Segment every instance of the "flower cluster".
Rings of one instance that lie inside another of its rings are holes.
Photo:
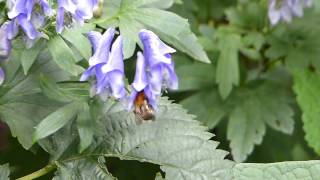
[[[178,80],[174,70],[174,65],[170,54],[175,52],[175,50],[164,43],[159,39],[157,35],[150,31],[146,30],[141,30],[139,34],[140,39],[144,47],[144,52],[138,52],[137,55],[136,71],[134,81],[132,84],[132,90],[131,95],[127,98],[125,89],[124,76],[123,54],[122,41],[122,37],[120,36],[115,40],[111,48],[112,41],[114,37],[115,30],[111,27],[102,35],[99,33],[94,31],[89,33],[88,36],[95,52],[89,61],[89,67],[83,74],[80,80],[84,81],[88,80],[92,75],[96,79],[92,87],[92,92],[99,95],[104,99],[107,97],[112,96],[120,100],[129,99],[128,108],[132,109],[136,98],[139,93],[144,93],[149,104],[155,109],[157,108],[157,100],[161,95],[162,90],[167,88],[172,89],[178,89]]]
[[[39,29],[45,25],[45,18],[53,15],[54,13],[47,0],[8,0],[7,3],[9,10],[10,10],[7,15],[10,20],[1,25],[0,32],[0,61],[8,58],[10,54],[11,48],[11,40],[16,37],[19,31],[19,26],[25,34],[24,39],[26,43],[27,48],[31,48],[38,39],[45,36]],[[83,24],[84,20],[90,19],[92,18],[94,9],[98,6],[99,0],[58,0],[58,9],[56,15],[56,32],[61,33],[65,25],[70,25],[73,21]],[[4,79],[4,74],[2,69],[0,69],[0,86]],[[64,20],[68,18],[69,21]]]
[[[91,19],[93,16],[93,10],[98,6],[99,2],[98,0],[58,0],[58,7],[57,14],[56,19],[57,17],[56,23],[57,21],[56,32],[61,33],[63,29],[65,22],[65,17],[75,21],[83,25],[84,21],[84,20]]]
[[[303,16],[303,11],[304,7],[311,7],[313,3],[312,0],[269,0],[269,11],[268,13],[270,21],[272,25],[276,25],[279,22],[283,20],[287,22],[291,22],[291,21],[294,16],[301,17]]]

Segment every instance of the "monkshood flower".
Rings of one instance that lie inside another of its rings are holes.
[[[83,24],[85,20],[91,19],[93,16],[93,12],[95,8],[97,8],[98,4],[99,4],[98,0],[58,0],[58,7],[56,20],[57,22],[56,30],[59,34],[60,33],[62,32],[65,24],[69,24],[73,21],[75,21],[81,24]],[[67,18],[68,22],[65,23],[66,19]]]
[[[301,17],[303,16],[303,9],[306,7],[311,7],[313,3],[312,0],[269,0],[269,9],[268,14],[270,21],[272,25],[275,25],[282,20],[286,22],[291,22],[291,21],[294,16]]]
[[[140,39],[143,44],[144,50],[143,54],[147,64],[148,72],[148,76],[151,86],[153,92],[159,95],[161,94],[161,90],[168,88],[174,90],[178,88],[178,79],[174,71],[174,62],[172,61],[171,54],[176,52],[176,50],[170,47],[161,41],[157,35],[151,31],[147,30],[141,30],[139,34]]]
[[[130,96],[128,108],[132,109],[135,100],[137,96],[142,91],[146,97],[149,104],[155,109],[157,108],[157,100],[161,95],[162,91],[168,88],[174,90],[178,88],[178,79],[174,70],[174,62],[172,61],[171,54],[177,51],[167,45],[161,41],[157,35],[151,31],[147,30],[141,30],[139,34],[140,39],[143,44],[144,50],[143,54],[139,52],[138,55],[136,69],[136,73],[134,81],[132,85],[133,90]]]
[[[89,38],[93,48],[94,54],[89,60],[89,67],[83,74],[80,79],[80,81],[87,81],[90,77],[95,76],[96,80],[92,87],[93,95],[97,94],[104,99],[108,97],[112,96],[118,99],[123,99],[126,94],[124,80],[123,46],[123,41],[121,35],[116,39],[112,46],[111,51],[110,50],[111,44],[115,33],[115,29],[110,28],[102,35],[98,32],[92,31],[88,34],[88,38]]]
[[[8,36],[8,29],[10,24],[9,22],[5,22],[0,28],[0,62],[4,61],[5,60],[10,56],[11,50],[11,41]]]
[[[43,14],[50,16],[52,15],[52,10],[46,0],[10,0],[9,7],[11,9],[9,13],[8,12],[8,17],[12,20],[13,26],[12,24],[11,32],[17,32],[18,30],[18,26],[20,26],[23,30],[27,36],[26,40],[30,40],[30,42],[32,42],[39,38],[43,36],[44,35],[37,30],[37,29],[43,26],[45,18]],[[42,7],[42,11],[38,10],[37,6],[41,6]],[[32,44],[34,43],[30,43],[28,44]],[[16,33],[11,33],[14,34]]]
[[[11,51],[11,40],[9,38],[8,33],[7,33],[10,27],[10,22],[7,22],[2,25],[1,24],[0,31],[0,63],[5,60],[9,58]],[[5,76],[4,72],[0,66],[0,86],[4,82]]]

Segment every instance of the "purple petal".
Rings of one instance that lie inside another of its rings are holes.
[[[100,32],[92,31],[88,33],[88,38],[90,41],[93,48],[93,52],[95,53],[97,48],[99,44],[99,42],[102,36]]]
[[[8,38],[7,31],[8,27],[8,23],[4,23],[0,28],[0,61],[6,60],[10,55],[11,51],[11,42]]]
[[[304,6],[307,7],[311,7],[313,4],[313,0],[304,0]]]
[[[270,21],[272,25],[276,25],[280,20],[281,18],[281,14],[279,10],[277,9],[276,8],[276,2],[277,4],[276,0],[270,0],[269,3],[269,9],[268,14]]]
[[[44,13],[48,16],[52,16],[53,13],[51,7],[50,8],[49,4],[47,0],[39,0],[39,2],[43,9]]]
[[[138,56],[136,64],[136,69],[134,81],[132,84],[132,87],[138,92],[143,90],[148,84],[147,79],[146,69],[146,65],[144,57],[141,52],[138,52],[137,55]]]
[[[281,17],[284,21],[289,22],[291,22],[292,18],[292,13],[290,8],[288,4],[287,3],[285,4],[281,7],[280,14],[281,12]]]
[[[158,36],[151,31],[144,29],[140,31],[139,36],[141,41],[142,41],[144,48],[144,54],[149,66],[151,67],[155,66],[160,63],[164,63],[169,64],[171,63],[171,57],[167,54],[176,52],[174,49],[168,46],[161,41]]]
[[[126,94],[124,80],[124,76],[123,72],[119,71],[113,71],[108,74],[109,78],[109,82],[113,97],[117,98],[118,99],[122,99]]]
[[[19,30],[18,27],[17,21],[15,18],[14,20],[7,22],[7,33],[8,39],[12,40],[14,38],[17,36]]]
[[[77,8],[77,7],[73,0],[58,0],[58,8],[62,8],[71,13],[71,14],[75,14],[75,12]]]
[[[158,95],[162,94],[161,93],[162,84],[163,80],[163,66],[161,65],[157,66],[154,66],[150,71],[150,75],[149,82],[151,87],[150,87],[153,92],[154,93]]]
[[[30,21],[31,19],[33,8],[35,3],[34,0],[27,0],[25,5],[26,9],[26,12],[23,12],[27,14],[27,20]]]
[[[8,12],[8,16],[11,20],[12,19],[16,17],[20,14],[22,13],[26,13],[26,4],[28,0],[15,0],[17,1],[13,2],[13,7],[12,7],[10,12]],[[32,1],[34,0],[30,0]]]
[[[134,105],[134,102],[138,93],[138,91],[137,91],[134,89],[133,89],[128,99],[128,110],[132,110]]]
[[[109,58],[109,54],[112,41],[114,37],[115,29],[113,28],[109,28],[102,36],[99,42],[99,44],[97,48],[96,47],[96,51],[94,54],[89,60],[89,65],[92,66],[101,63],[107,63],[107,62]]]
[[[93,10],[96,5],[94,1],[90,0],[83,0],[77,4],[77,7],[76,14],[80,15],[83,19],[91,19],[93,16]]]
[[[177,90],[178,88],[178,78],[174,70],[174,64],[173,62],[169,65],[164,65],[167,67],[165,68],[166,70],[164,74],[164,77],[166,84],[167,87],[172,90]]]
[[[20,25],[30,40],[31,39],[35,39],[41,36],[41,33],[40,33],[36,30],[34,26],[31,22],[27,20],[27,16],[23,14],[22,14],[17,17]]]
[[[94,75],[95,66],[91,66],[93,67],[89,67],[82,75],[80,79],[80,81],[87,81],[89,78],[90,77]]]
[[[292,12],[295,16],[302,17],[303,15],[303,3],[299,0],[291,0],[291,4],[290,5]]]
[[[112,46],[112,49],[107,64],[103,65],[102,70],[103,73],[108,73],[115,70],[119,71],[123,73],[124,71],[123,54],[123,41],[121,36],[119,36],[115,41]]]
[[[157,110],[157,104],[158,100],[160,97],[160,95],[158,94],[154,94],[154,93],[150,87],[151,86],[147,86],[144,90],[144,92],[147,98],[148,102],[153,108],[155,110]]]
[[[103,73],[101,69],[102,65],[103,64],[99,64],[95,66],[96,80],[96,86],[97,92],[95,93],[100,94],[105,88],[109,88],[107,87],[109,79],[108,78],[107,74]]]
[[[57,33],[61,34],[63,30],[64,26],[64,9],[62,8],[58,8],[58,9],[56,17],[56,29]]]
[[[0,66],[0,85],[2,85],[5,79],[5,74],[2,68]]]

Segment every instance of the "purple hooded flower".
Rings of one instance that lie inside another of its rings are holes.
[[[11,41],[8,36],[8,31],[10,23],[9,22],[5,22],[0,28],[0,62],[6,60],[10,56],[11,50]]]
[[[103,99],[111,95],[116,98],[120,99],[124,98],[126,94],[125,90],[124,77],[123,50],[123,41],[121,35],[116,39],[112,46],[111,51],[110,50],[111,44],[114,37],[115,30],[112,28],[110,28],[102,35],[98,32],[93,31],[88,34],[90,40],[93,47],[94,52],[93,56],[89,60],[89,67],[83,74],[80,79],[80,81],[85,81],[89,79],[89,77],[94,76],[96,77],[96,81],[93,87],[94,94],[99,94]]]
[[[81,24],[83,24],[85,20],[91,19],[93,17],[93,13],[94,9],[98,6],[98,0],[58,0],[58,6],[57,15],[56,19],[57,21],[56,31],[60,34],[63,30],[65,22],[65,15],[67,15],[69,21],[75,21]],[[67,22],[67,24],[71,23],[72,22]]]
[[[148,30],[141,30],[139,34],[140,39],[142,42],[144,47],[144,51],[143,56],[139,51],[137,60],[135,80],[132,84],[133,91],[129,99],[129,109],[131,109],[133,105],[135,99],[138,93],[143,91],[148,100],[148,102],[155,110],[157,106],[157,100],[161,95],[162,90],[168,88],[173,90],[178,88],[178,79],[174,71],[174,62],[173,62],[170,54],[176,52],[174,49],[168,46],[160,40],[158,36],[154,33]]]
[[[9,35],[8,31],[10,27],[11,23],[9,22],[7,22],[2,25],[1,24],[0,31],[0,62],[4,61],[4,60],[8,59],[11,53],[11,40],[9,39]],[[5,76],[4,72],[0,66],[0,85],[4,82]]]
[[[303,16],[303,11],[304,7],[311,7],[313,3],[312,0],[269,0],[269,9],[268,14],[270,21],[272,25],[276,25],[279,22],[283,20],[287,22],[291,22],[291,21],[294,16],[301,17]]]
[[[12,25],[11,32],[17,32],[18,30],[18,25],[21,27],[27,36],[26,40],[32,42],[34,41],[43,35],[43,34],[36,30],[44,25],[45,17],[41,14],[43,13],[49,16],[53,15],[52,14],[52,10],[49,5],[47,1],[48,0],[10,0],[11,7],[9,8],[11,9],[7,16],[11,19],[12,19]],[[34,7],[38,5],[42,7],[42,12],[38,12],[36,7]],[[30,43],[28,44],[32,44],[34,43]],[[15,34],[17,33],[12,33]]]
[[[0,66],[0,87],[2,85],[5,79],[5,76],[4,72]]]

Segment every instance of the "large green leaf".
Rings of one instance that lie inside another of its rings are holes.
[[[0,115],[2,120],[8,124],[13,136],[17,138],[24,148],[29,149],[32,145],[32,134],[36,125],[51,112],[55,110],[60,104],[47,98],[40,93],[41,91],[39,87],[39,77],[40,73],[45,74],[55,80],[65,80],[69,78],[69,76],[59,68],[47,56],[48,52],[46,51],[39,54],[38,58],[28,75],[24,75],[22,68],[19,68],[19,64],[16,62],[20,62],[20,58],[14,58],[16,57],[21,57],[15,54],[6,65],[5,70],[11,69],[10,73],[7,73],[8,80],[0,89]]]
[[[188,114],[179,105],[173,104],[164,98],[159,103],[155,121],[141,122],[133,113],[126,110],[118,103],[104,107],[105,115],[101,117],[101,122],[104,126],[105,130],[103,138],[99,138],[97,146],[93,153],[103,154],[108,157],[117,157],[128,160],[135,160],[152,163],[160,165],[162,170],[166,173],[166,179],[170,180],[189,179],[195,180],[200,179],[217,179],[221,178],[230,179],[230,169],[233,163],[224,159],[226,152],[221,150],[217,150],[218,143],[213,141],[209,140],[213,135],[210,133],[206,132],[206,128],[200,125],[199,122],[194,120],[194,116]]]
[[[0,179],[3,180],[9,180],[10,171],[9,166],[10,165],[6,164],[4,165],[0,165]]]
[[[241,163],[234,166],[233,170],[233,174],[234,180],[268,180],[272,179],[287,180],[315,180],[320,178],[320,173],[319,175],[320,167],[320,161],[302,161],[298,162],[285,162],[266,164],[257,164]]]
[[[120,28],[121,35],[124,36],[124,50],[125,58],[128,58],[132,56],[135,48],[135,43],[140,43],[138,40],[138,34],[141,28],[145,28],[153,31],[159,35],[161,39],[175,47],[179,50],[188,54],[192,57],[203,62],[210,63],[209,59],[205,52],[197,40],[197,38],[191,31],[187,20],[173,13],[160,9],[169,7],[173,1],[171,0],[162,1],[158,0],[137,0],[131,1],[125,0],[119,1],[114,0],[106,2],[106,6],[110,6],[114,8],[109,14],[113,14],[112,19],[118,19],[119,21],[117,24]],[[110,15],[106,15],[108,18],[104,22],[100,22],[101,25],[106,26],[110,26]],[[117,13],[113,11],[116,9]]]
[[[311,147],[320,155],[320,141],[319,143],[320,134],[319,130],[320,126],[320,109],[319,111],[320,103],[320,97],[317,95],[320,91],[320,74],[312,72],[305,70],[307,71],[298,71],[294,73],[295,79],[294,89],[297,95],[297,99],[298,103],[302,110],[303,114],[302,118],[303,122],[303,126],[305,133],[305,138],[309,145]]]
[[[245,87],[237,89],[225,102],[219,96],[216,90],[207,90],[196,94],[180,102],[193,113],[197,114],[200,120],[210,127],[208,128],[212,128],[224,117],[229,117],[228,131],[227,136],[230,141],[230,146],[232,150],[232,154],[234,159],[239,162],[244,161],[253,150],[255,144],[260,144],[265,133],[266,128],[266,124],[274,129],[290,135],[294,129],[293,111],[289,105],[290,101],[290,95],[281,85],[267,81],[264,83],[252,84],[252,86]],[[277,92],[273,90],[277,88]]]

